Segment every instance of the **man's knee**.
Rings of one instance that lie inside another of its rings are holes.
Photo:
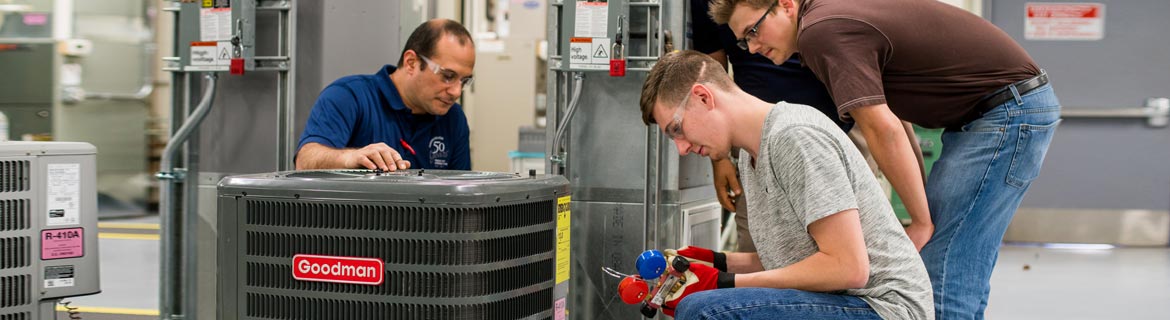
[[[707,320],[716,319],[711,316],[717,311],[717,307],[721,305],[719,297],[719,290],[709,290],[694,293],[687,296],[677,305],[675,316],[675,320]]]

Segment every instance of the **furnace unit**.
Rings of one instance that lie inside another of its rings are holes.
[[[219,183],[219,319],[554,319],[554,312],[563,312],[569,288],[570,221],[568,183],[562,176],[458,171],[417,170],[383,173],[360,170],[283,172],[229,177]]]

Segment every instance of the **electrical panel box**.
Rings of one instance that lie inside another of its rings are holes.
[[[287,12],[290,5],[287,1],[254,1],[202,0],[193,2],[187,1],[170,1],[163,10],[176,12],[176,42],[181,49],[174,53],[178,56],[165,58],[164,70],[171,71],[202,72],[225,72],[237,67],[247,70],[257,69],[256,48],[256,16],[258,10],[279,10]]]
[[[550,35],[548,39],[550,51],[550,69],[563,71],[600,72],[610,72],[611,76],[625,77],[625,70],[647,72],[662,54],[682,48],[684,2],[623,0],[603,1],[565,0],[553,3],[550,7]],[[618,73],[612,68],[622,68]]]
[[[87,143],[63,142],[0,142],[0,319],[54,319],[53,307],[60,298],[100,293],[99,268],[95,148]]]

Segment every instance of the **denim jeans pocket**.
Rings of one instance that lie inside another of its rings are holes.
[[[1051,123],[1043,125],[1021,124],[1016,148],[1008,172],[1006,183],[1019,188],[1024,188],[1039,175],[1041,166],[1056,129],[1061,121],[1059,119]]]

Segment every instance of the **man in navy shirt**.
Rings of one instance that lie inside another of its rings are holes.
[[[323,90],[313,108],[300,140],[295,162],[297,169],[365,168],[392,171],[410,168],[470,170],[469,131],[466,116],[457,101],[472,79],[475,57],[474,43],[468,31],[458,22],[445,19],[435,19],[422,23],[409,37],[396,67],[388,64],[374,74],[348,76],[337,80]]]

